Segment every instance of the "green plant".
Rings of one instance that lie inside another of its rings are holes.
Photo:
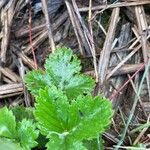
[[[47,150],[59,150],[61,147],[61,150],[86,150],[87,148],[83,145],[83,141],[87,140],[91,140],[98,137],[99,134],[104,132],[111,122],[111,118],[113,114],[111,103],[105,97],[99,96],[93,97],[90,93],[93,89],[95,85],[94,81],[91,77],[84,75],[80,73],[81,69],[80,62],[75,55],[74,56],[71,49],[63,48],[58,48],[55,53],[50,55],[46,62],[45,67],[45,71],[39,70],[28,72],[25,78],[25,81],[28,88],[35,97],[36,101],[35,107],[35,111],[34,115],[41,133],[47,137],[50,141],[46,144]]]
[[[80,62],[70,49],[64,48],[58,48],[55,54],[50,55],[45,64],[45,71],[40,70],[36,70],[29,72],[26,76],[25,81],[28,88],[35,97],[39,92],[39,90],[44,88],[47,86],[51,87],[53,85],[64,92],[70,100],[71,99],[76,98],[78,95],[90,93],[93,89],[95,85],[94,81],[91,77],[84,75],[80,73],[81,69]]]
[[[37,129],[36,131],[36,126],[33,122],[32,120],[28,120],[25,118],[22,120],[17,122],[16,119],[11,110],[9,110],[5,107],[0,109],[0,145],[0,149],[15,150],[29,150],[37,145],[37,143],[35,140],[37,139],[39,131]]]

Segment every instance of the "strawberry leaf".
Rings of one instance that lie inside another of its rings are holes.
[[[29,150],[37,145],[36,141],[35,140],[38,136],[38,132],[36,129],[36,125],[30,120],[23,119],[21,122],[16,123],[16,121],[15,117],[12,112],[12,110],[7,110],[9,109],[5,107],[0,109],[0,137],[1,143],[3,141],[4,143],[2,147],[6,147],[6,149],[9,149],[11,146],[13,150],[16,146],[16,149],[22,149]],[[10,149],[11,150],[11,147]]]
[[[78,140],[91,139],[95,138],[97,137],[99,133],[103,133],[111,122],[111,118],[113,114],[111,104],[107,99],[98,96],[94,98],[91,96],[79,96],[74,103],[77,105],[78,109],[80,112],[80,121],[73,127],[71,132],[72,136]]]
[[[16,133],[16,123],[15,118],[12,112],[12,111],[9,110],[5,107],[4,107],[0,109],[0,137],[13,138],[15,137]]]
[[[20,142],[21,146],[27,150],[29,150],[34,147],[37,146],[38,143],[35,141],[37,138],[39,133],[36,129],[36,125],[30,120],[23,119],[22,121],[18,123],[18,137],[20,140]]]
[[[40,96],[37,96],[36,102],[37,102],[35,106],[36,107],[35,114],[36,119],[39,123],[39,126],[41,130],[44,134],[44,135],[48,135],[50,130],[51,131],[61,132],[63,131],[63,127],[61,123],[61,119],[58,112],[60,110],[57,110],[58,105],[57,104],[58,101],[62,103],[66,104],[68,103],[66,95],[65,97],[62,92],[56,89],[58,88],[54,87],[50,88],[52,89],[48,88],[43,89],[45,90],[40,90],[39,95]],[[62,117],[62,119],[64,115],[65,116],[64,114]]]
[[[57,52],[53,54],[49,56],[49,57],[46,61],[45,67],[47,72],[50,76],[54,85],[59,85],[57,86],[61,89],[64,89],[65,84],[67,84],[69,83],[71,78],[77,73],[79,73],[81,69],[80,62],[77,58],[77,57],[73,55],[73,53],[71,49],[64,48],[60,48],[55,51]]]
[[[34,71],[29,71],[27,75],[25,77],[25,81],[27,88],[28,86],[28,90],[30,90],[33,95],[36,96],[36,94],[38,94],[39,89],[44,88],[47,83],[45,81],[44,77],[45,73],[43,71],[39,70],[32,70]]]
[[[70,99],[76,98],[78,94],[85,94],[90,93],[95,85],[95,84],[94,80],[90,77],[86,75],[81,75],[80,71],[81,71],[80,61],[77,58],[73,53],[71,49],[65,48],[58,48],[55,53],[51,54],[47,60],[46,61],[45,68],[45,72],[39,70],[28,72],[25,78],[26,85],[33,95],[37,95],[39,91],[39,89],[43,89],[47,86],[51,87],[53,85],[64,92],[68,97]]]
[[[113,112],[112,113],[111,103],[106,99],[98,96],[94,98],[91,96],[78,96],[77,100],[72,100],[69,104],[69,101],[66,96],[64,96],[62,92],[56,89],[58,88],[55,87],[51,88],[45,88],[44,90],[40,90],[39,95],[38,97],[37,95],[35,115],[36,118],[39,123],[39,127],[43,134],[48,136],[46,137],[51,139],[54,134],[58,138],[54,138],[54,141],[59,139],[60,141],[58,142],[62,143],[64,142],[60,140],[64,140],[66,138],[72,141],[72,143],[77,142],[81,142],[88,139],[89,140],[97,137],[99,133],[103,133],[110,123]],[[50,141],[49,145],[53,144]]]

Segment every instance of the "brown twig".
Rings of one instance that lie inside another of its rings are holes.
[[[52,29],[52,27],[49,17],[47,5],[47,1],[46,0],[42,0],[43,9],[46,21],[46,24],[48,32],[49,41],[51,48],[52,52],[56,51],[55,50],[55,45],[53,36],[52,31],[51,27]]]
[[[110,57],[110,52],[111,54],[112,49],[111,49],[114,38],[115,33],[118,21],[119,21],[119,14],[120,10],[119,8],[115,8],[112,13],[111,17],[111,21],[109,27],[105,41],[102,52],[101,51],[101,56],[100,56],[98,69],[99,75],[99,81],[101,85],[102,85],[105,79],[107,70]]]
[[[30,3],[29,10],[29,38],[32,52],[34,63],[36,70],[38,67],[37,62],[34,50],[32,39],[32,31],[31,33],[32,25],[32,18],[31,9],[31,5]]]

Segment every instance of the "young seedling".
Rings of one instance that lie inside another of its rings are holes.
[[[88,148],[84,146],[83,141],[87,140],[91,140],[98,137],[98,135],[103,133],[108,127],[111,121],[113,113],[111,103],[105,97],[99,96],[94,97],[90,94],[94,87],[95,83],[93,79],[89,76],[85,75],[80,72],[81,70],[80,62],[77,58],[73,53],[71,49],[65,48],[58,48],[55,53],[50,55],[45,64],[45,71],[39,70],[28,72],[25,78],[25,81],[28,88],[35,97],[36,101],[35,106],[35,111],[34,115],[41,133],[50,141],[46,144],[47,150],[87,150]]]

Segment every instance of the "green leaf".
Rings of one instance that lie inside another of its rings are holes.
[[[6,139],[2,139],[1,137],[0,142],[0,150],[23,150],[20,146],[19,144],[12,142],[12,140]]]
[[[22,147],[26,149],[27,150],[29,150],[34,147],[37,146],[37,142],[35,140],[37,139],[39,132],[40,131],[36,130],[36,125],[32,122],[34,121],[24,119],[20,122],[19,122],[17,127],[18,129],[18,139],[21,141],[19,141]]]
[[[63,48],[58,48],[55,53],[50,55],[48,59],[46,61],[45,67],[48,74],[51,76],[53,84],[55,85],[59,85],[60,89],[64,89],[65,84],[69,84],[67,83],[71,81],[69,81],[77,72],[78,74],[81,69],[80,62],[75,55],[74,57],[71,49]]]
[[[39,89],[43,88],[47,84],[44,79],[44,77],[45,73],[41,70],[32,70],[34,71],[29,71],[25,76],[25,81],[27,88],[28,86],[28,90],[30,90],[33,95],[36,96],[36,94],[38,94]]]
[[[5,107],[4,107],[0,109],[0,137],[3,137],[12,138],[16,137],[16,125],[15,118],[11,110],[9,110]]]
[[[39,95],[36,100],[36,105],[35,116],[39,124],[39,127],[43,134],[48,136],[46,137],[51,139],[52,134],[58,137],[54,141],[59,139],[62,144],[64,140],[66,138],[73,142],[72,143],[88,139],[89,140],[97,137],[99,133],[103,133],[109,125],[111,121],[111,118],[113,114],[111,103],[106,99],[98,96],[94,98],[91,96],[78,96],[77,100],[72,100],[69,104],[69,101],[66,96],[65,97],[61,91],[60,91],[55,87],[51,88],[45,88],[44,90],[40,90]],[[49,145],[53,144],[52,140],[49,144]],[[63,141],[60,140],[61,138]]]
[[[95,85],[94,80],[90,77],[83,75],[80,74],[81,69],[80,62],[74,54],[73,56],[73,53],[71,49],[63,48],[58,48],[54,54],[50,55],[48,59],[46,61],[45,67],[47,72],[53,83],[53,85],[54,85],[65,92],[69,98],[72,98],[77,97],[77,94],[81,94],[91,92],[93,88]]]
[[[23,119],[21,122],[19,122],[16,124],[15,116],[13,115],[12,110],[9,110],[5,107],[4,107],[0,109],[0,136],[1,142],[3,141],[4,143],[2,147],[6,147],[6,149],[21,149],[20,147],[21,145],[22,149],[29,150],[37,145],[37,143],[35,140],[38,136],[38,132],[36,129],[36,125],[30,120]]]
[[[57,109],[58,105],[57,106],[58,101],[62,103],[68,103],[66,95],[65,97],[62,92],[58,90],[57,89],[57,88],[53,86],[52,88],[45,88],[44,90],[40,90],[39,95],[37,97],[36,102],[37,102],[35,106],[36,107],[35,114],[36,119],[39,123],[39,127],[44,135],[48,135],[50,131],[62,132],[64,130],[62,125],[62,121],[60,117],[59,115],[58,117],[58,112],[62,110]],[[62,117],[65,116],[64,114]]]
[[[72,135],[76,140],[91,139],[95,138],[99,135],[97,134],[103,133],[111,122],[111,120],[113,113],[111,103],[106,99],[102,97],[98,96],[94,98],[91,96],[79,96],[75,102],[78,107],[78,109],[82,115],[80,115],[80,122],[78,122],[77,126],[76,124],[72,130]]]
[[[83,146],[82,142],[76,141],[78,142],[73,142],[73,143],[71,142],[67,139],[62,139],[55,135],[54,135],[52,136],[51,136],[50,140],[47,144],[46,147],[47,145],[47,150],[53,150],[51,149],[56,150],[60,150],[61,147],[61,150],[88,150]]]
[[[73,77],[69,80],[71,81],[64,87],[65,94],[66,93],[69,98],[73,98],[71,97],[75,98],[79,95],[83,94],[84,93],[86,94],[91,92],[95,85],[92,78],[86,75],[77,75]]]
[[[59,89],[63,91],[68,97],[72,99],[77,97],[80,94],[86,94],[92,91],[92,90],[95,85],[95,84],[94,80],[90,77],[86,75],[81,75],[80,73],[81,69],[80,62],[77,58],[73,53],[71,49],[65,48],[59,48],[54,52],[56,53],[51,54],[47,60],[46,61],[45,67],[46,71],[41,71],[39,70],[28,72],[26,76],[25,77],[25,81],[28,88],[35,97],[38,93],[40,89],[44,89],[47,86],[52,87],[50,86],[55,86]]]

